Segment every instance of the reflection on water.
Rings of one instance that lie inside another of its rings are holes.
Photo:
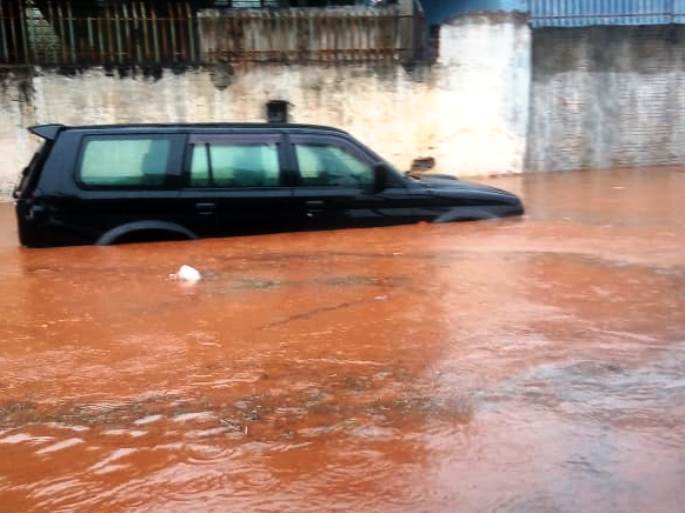
[[[251,237],[193,242],[34,250],[18,249],[10,205],[0,206],[0,310],[0,511],[19,511],[334,511],[378,512],[683,511],[685,473],[685,270],[682,249],[685,238],[685,171],[669,168],[575,173],[491,179],[494,184],[521,193],[529,210],[525,219]],[[184,262],[202,270],[207,279],[190,288],[167,278]]]

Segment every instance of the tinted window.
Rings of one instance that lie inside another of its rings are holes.
[[[374,181],[372,167],[345,149],[332,144],[296,143],[295,148],[301,179],[301,184],[307,186],[343,186],[352,187],[372,185]]]
[[[114,137],[110,138],[100,137],[86,140],[79,172],[80,179],[85,185],[102,186],[159,186],[164,184],[171,150],[171,140],[166,138],[129,137],[131,138]]]
[[[194,144],[191,165],[191,185],[197,187],[213,186],[218,187],[272,187],[280,185],[280,170],[278,148],[277,144],[269,142],[257,143],[240,143],[223,142],[219,143]]]

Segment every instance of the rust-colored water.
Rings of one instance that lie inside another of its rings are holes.
[[[34,250],[18,249],[10,204],[0,210],[0,512],[370,512],[683,512],[685,496],[685,171],[666,168],[541,175],[489,180],[523,195],[529,212],[525,218],[484,222],[277,235],[193,242]],[[185,286],[168,278],[183,262],[199,268],[207,278],[195,286]]]

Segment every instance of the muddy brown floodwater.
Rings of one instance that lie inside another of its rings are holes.
[[[232,238],[189,242],[31,250],[18,248],[11,205],[0,206],[0,512],[401,512],[683,512],[685,501],[685,169],[661,168],[534,175],[487,180],[522,194],[529,212],[524,219]],[[184,262],[200,269],[207,278],[195,286],[185,286],[168,278]]]

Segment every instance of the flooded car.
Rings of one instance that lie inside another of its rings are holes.
[[[287,124],[167,124],[66,127],[62,125],[43,125],[29,129],[45,141],[25,170],[14,194],[20,241],[27,246],[98,244],[164,239],[192,239],[213,236],[400,224],[423,221],[442,222],[483,219],[523,214],[522,201],[510,192],[441,175],[408,176],[397,171],[381,157],[343,131],[330,127]]]

